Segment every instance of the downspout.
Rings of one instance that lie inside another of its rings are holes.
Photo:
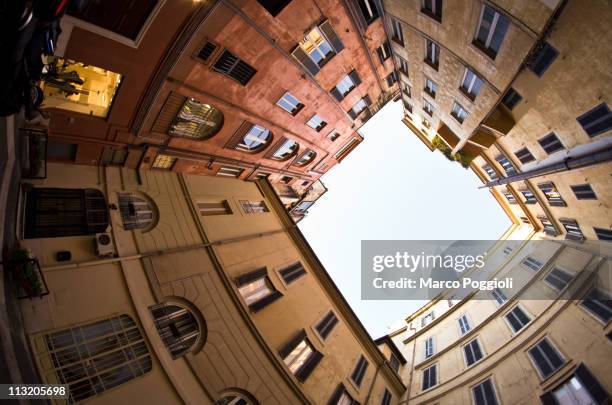
[[[414,368],[416,352],[416,339],[414,339],[413,351],[412,352],[410,368],[411,367],[406,393],[406,399],[405,403],[407,404],[410,397],[414,372]],[[413,331],[413,337],[416,333],[416,328],[413,327],[412,320],[409,325],[409,330]]]

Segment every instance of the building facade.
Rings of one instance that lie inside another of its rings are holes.
[[[103,2],[90,2],[85,9],[73,13],[62,20],[63,32],[57,54],[61,56],[55,63],[61,70],[77,72],[84,82],[69,89],[49,83],[45,85],[46,107],[50,114],[48,160],[88,165],[113,165],[253,180],[267,176],[290,209],[321,176],[348,155],[363,139],[357,130],[398,92],[394,64],[390,54],[381,8],[377,0],[290,1],[187,1],[145,0],[119,6]]]
[[[248,182],[232,179],[154,171],[137,172],[126,168],[81,166],[75,176],[74,165],[50,164],[48,178],[23,185],[19,206],[21,246],[38,260],[48,294],[36,300],[23,300],[21,307],[25,330],[41,382],[69,384],[70,402],[107,403],[166,403],[265,404],[334,403],[398,404],[405,388],[398,374],[406,361],[391,341],[373,342],[314,255],[267,180]]]

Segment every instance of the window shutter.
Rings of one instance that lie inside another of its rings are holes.
[[[360,78],[356,70],[354,70],[349,73],[349,76],[354,83],[356,88],[361,82]]]
[[[344,97],[342,93],[339,91],[337,87],[334,87],[330,92],[336,99],[338,101],[342,101]]]
[[[323,357],[322,353],[315,351],[306,361],[302,367],[296,372],[296,377],[300,382],[304,382],[308,377],[312,373]]]
[[[280,349],[279,354],[283,359],[287,357],[293,350],[302,340],[306,338],[306,331],[302,329],[301,331],[300,331],[293,337]]]
[[[230,149],[235,149],[242,141],[245,135],[246,135],[253,125],[252,122],[244,121],[238,128],[232,137],[228,141],[225,146],[225,148]]]
[[[323,34],[327,39],[334,49],[337,54],[344,48],[343,44],[329,22],[329,19],[318,25]]]
[[[337,404],[341,397],[345,389],[343,385],[339,384],[334,391],[327,404],[328,405],[337,405]]]
[[[365,95],[363,99],[367,106],[370,106],[372,103],[371,99],[369,95]]]
[[[320,69],[318,65],[307,55],[305,51],[303,51],[299,45],[292,51],[293,57],[313,76],[318,73]]]
[[[352,109],[347,112],[351,119],[356,119],[357,115],[353,109]]]
[[[263,277],[267,275],[267,269],[266,267],[262,267],[253,271],[243,274],[235,278],[235,282],[237,286],[241,286],[245,284],[249,283]]]
[[[357,0],[352,0],[348,2],[350,9],[352,15],[353,15],[358,28],[359,32],[363,35],[367,29],[368,25],[362,12]]]
[[[275,301],[283,296],[280,292],[276,290],[272,293],[261,299],[249,305],[249,309],[253,312],[257,312],[261,310]]]
[[[587,390],[595,400],[598,404],[602,404],[606,403],[610,398],[609,394],[591,373],[585,365],[582,362],[576,370],[575,374],[587,389]]]

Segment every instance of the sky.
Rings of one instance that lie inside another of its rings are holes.
[[[462,168],[459,163],[449,161],[438,151],[431,152],[401,121],[403,113],[401,102],[390,102],[360,129],[365,140],[343,160],[321,178],[328,190],[309,210],[308,215],[299,223],[299,227],[337,285],[372,337],[377,338],[389,332],[389,327],[393,326],[426,303],[422,301],[378,301],[361,299],[360,254],[361,240],[497,240],[510,226],[510,220],[487,189],[477,189],[482,183],[471,170]]]

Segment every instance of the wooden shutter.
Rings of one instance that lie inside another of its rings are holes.
[[[275,301],[283,296],[279,291],[275,290],[274,292],[255,302],[249,305],[249,309],[253,312],[257,312],[261,310]]]
[[[265,276],[267,276],[267,267],[263,267],[253,271],[243,274],[235,278],[235,282],[237,286],[241,286],[249,283]]]
[[[342,101],[344,97],[342,93],[339,91],[337,87],[333,87],[331,91],[330,92],[336,99],[338,101]]]
[[[302,48],[298,45],[291,53],[296,60],[313,76],[318,73],[320,69],[318,65],[310,58]]]
[[[313,353],[300,368],[296,373],[296,377],[300,382],[304,382],[308,377],[314,370],[321,360],[323,356],[323,354],[315,350]]]
[[[279,354],[281,358],[285,359],[302,340],[306,339],[307,335],[305,330],[302,329],[294,336],[279,350]]]
[[[334,49],[337,54],[344,48],[343,44],[329,22],[329,19],[318,25],[323,34]]]
[[[352,70],[349,74],[349,76],[354,83],[355,83],[355,87],[359,85],[361,82],[360,78],[357,73],[356,70]]]
[[[228,149],[235,149],[242,141],[244,137],[253,126],[252,122],[244,121],[238,128],[232,136],[227,142],[224,147]]]
[[[609,394],[594,376],[590,372],[586,366],[582,362],[576,370],[575,374],[598,404],[603,404],[607,403],[610,398]]]

